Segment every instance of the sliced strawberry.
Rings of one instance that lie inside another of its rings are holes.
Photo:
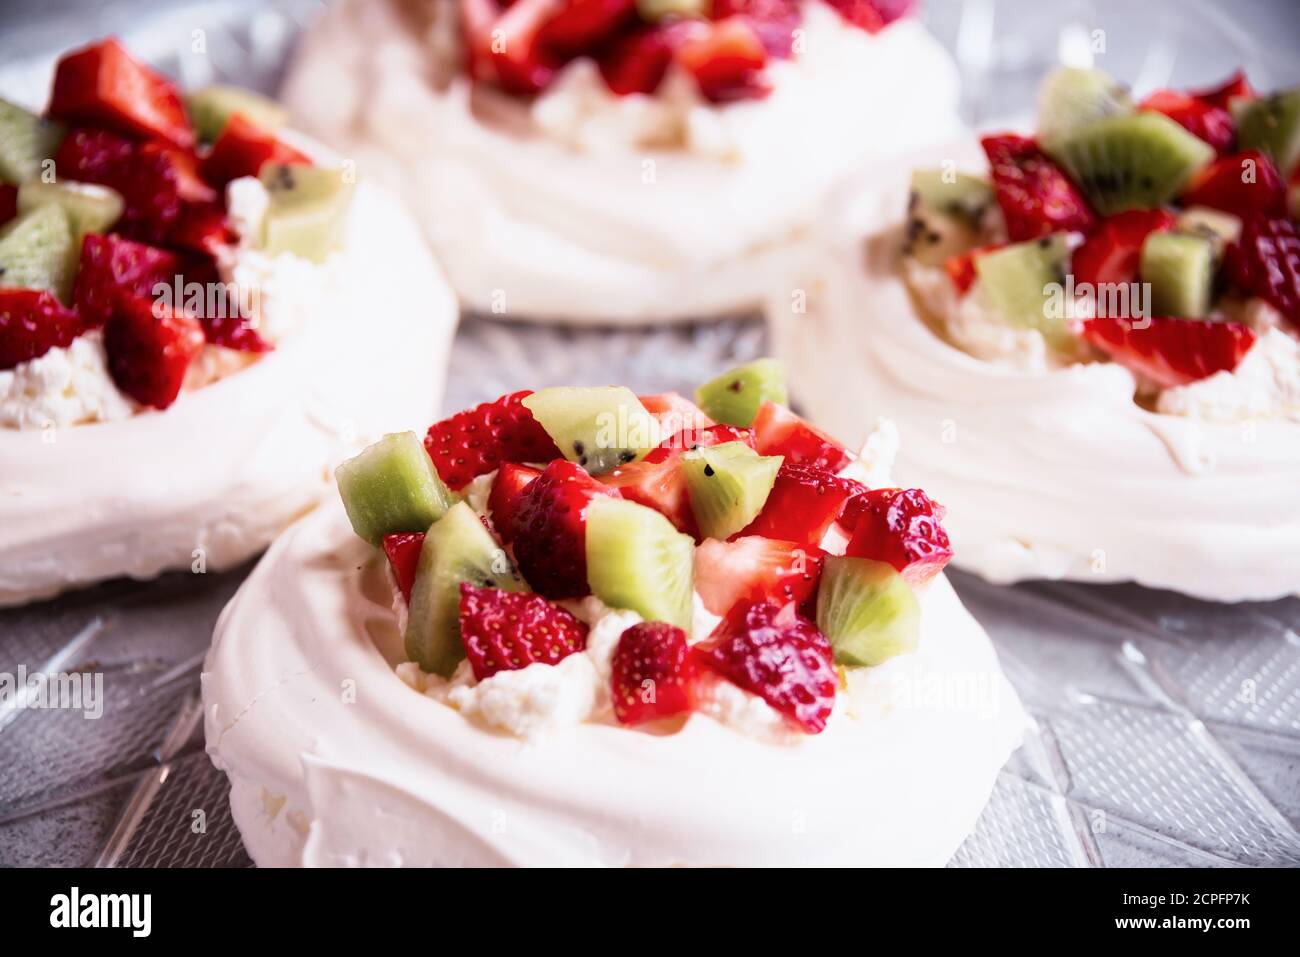
[[[519,568],[527,582],[540,594],[556,599],[583,597],[589,593],[586,571],[585,536],[585,511],[591,500],[603,496],[620,497],[619,492],[596,481],[579,466],[564,460],[557,460],[550,463],[538,478],[529,483],[519,501],[515,519],[513,549]]]
[[[1259,150],[1249,150],[1217,159],[1197,174],[1180,198],[1185,206],[1205,206],[1224,211],[1243,217],[1253,214],[1283,217],[1287,214],[1287,186],[1270,157]]]
[[[889,24],[911,12],[915,5],[915,0],[826,0],[846,21],[873,33],[877,33]]]
[[[664,31],[657,27],[646,27],[613,40],[599,56],[598,64],[608,88],[617,95],[652,94],[658,89],[672,61],[672,48]]]
[[[467,69],[472,79],[488,82],[496,82],[497,77],[493,59],[493,32],[496,21],[502,10],[497,0],[458,0],[459,21]]]
[[[0,225],[2,225],[15,217],[17,212],[17,187],[11,184],[0,183]]]
[[[947,565],[953,554],[948,535],[941,523],[946,510],[919,489],[874,489],[866,492],[855,501],[856,511],[854,532],[846,548],[845,555],[890,563],[914,588],[925,584]]]
[[[543,34],[546,26],[563,8],[565,0],[515,0],[496,21],[492,31],[491,60],[499,85],[508,92],[519,95],[529,96],[544,90],[554,78],[564,60],[544,42]]]
[[[265,163],[310,165],[311,161],[305,154],[279,140],[276,136],[236,113],[231,115],[211,150],[201,163],[201,171],[204,179],[214,187],[223,188],[232,180],[243,177],[256,177]]]
[[[760,40],[770,56],[780,58],[792,57],[794,34],[803,22],[799,0],[712,0],[711,20],[720,20],[733,15],[741,17],[748,23]]]
[[[717,21],[692,21],[676,24],[680,29],[675,38],[674,57],[679,65],[693,76],[702,95],[713,103],[765,97],[771,90],[762,72],[769,55],[754,29],[744,17],[731,16]]]
[[[988,158],[997,200],[1006,220],[1009,238],[1014,242],[1027,240],[1058,231],[1089,231],[1096,218],[1083,196],[1062,170],[1041,151],[1033,140],[1011,134],[982,137],[981,144]]]
[[[652,463],[665,461],[674,452],[686,451],[702,447],[710,447],[731,442],[742,442],[753,448],[756,442],[753,430],[724,425],[712,425],[701,429],[685,429],[674,434],[649,453],[643,461]]]
[[[184,298],[180,303],[201,322],[207,343],[242,352],[259,353],[270,351],[273,347],[261,335],[256,326],[256,315],[245,312],[246,303],[240,299],[237,288],[222,286],[221,298],[210,302],[209,291],[216,290],[222,281],[211,256],[191,254],[182,257],[180,265],[183,283],[181,293],[188,296],[188,291],[196,285],[204,294],[201,301]],[[210,305],[212,314],[208,314]]]
[[[488,501],[488,507],[492,522],[499,537],[504,543],[508,544],[514,539],[514,523],[522,495],[527,486],[542,473],[539,470],[514,463],[504,463],[499,469],[493,481]]]
[[[1128,320],[1107,317],[1086,320],[1080,325],[1083,338],[1121,364],[1148,377],[1161,387],[1175,386],[1205,378],[1217,372],[1234,370],[1256,339],[1253,331],[1242,322],[1153,317],[1145,328]]]
[[[132,57],[114,37],[65,55],[57,64],[48,116],[65,122],[105,126],[135,137],[157,138],[190,150],[195,142],[180,95],[171,82]]]
[[[119,390],[145,405],[164,410],[174,402],[180,390],[190,363],[204,346],[204,334],[198,320],[188,314],[168,308],[142,297],[119,296],[105,330],[105,342],[110,372]]]
[[[709,637],[694,647],[699,663],[744,689],[758,695],[774,709],[791,719],[809,733],[822,732],[833,709],[837,687],[837,680],[830,643],[814,624],[798,614],[793,603],[782,606],[772,602],[740,603],[732,609]]]
[[[0,370],[12,369],[19,364],[40,357],[53,348],[64,348],[86,329],[81,318],[74,310],[64,307],[51,292],[43,290],[8,288],[0,288]]]
[[[1243,71],[1238,70],[1223,83],[1216,87],[1192,93],[1194,97],[1211,105],[1224,109],[1229,109],[1232,100],[1239,98],[1252,99],[1257,97],[1257,93],[1251,85]]]
[[[945,263],[945,269],[959,297],[966,295],[976,280],[975,258],[973,253],[963,253],[948,257]]]
[[[462,641],[476,679],[482,681],[501,671],[522,669],[534,663],[553,665],[586,648],[588,627],[568,612],[537,594],[476,587],[463,582],[460,586],[459,621]]]
[[[626,629],[620,637],[611,662],[611,698],[616,717],[623,724],[636,724],[687,712],[693,709],[692,688],[697,669],[696,661],[682,629],[663,622],[643,622]]]
[[[694,537],[698,535],[698,528],[690,502],[687,483],[680,467],[680,451],[667,451],[664,455],[653,460],[649,457],[641,461],[618,467],[598,478],[601,483],[618,491],[625,498],[653,509],[664,515],[678,530]]]
[[[415,580],[420,555],[425,533],[415,532],[389,534],[384,537],[383,547],[399,589],[408,603]]]
[[[183,204],[180,215],[168,234],[170,245],[215,257],[222,249],[237,243],[237,237],[230,225],[221,204],[216,202],[195,202]]]
[[[761,512],[740,534],[763,536],[807,546],[818,546],[832,523],[836,521],[850,497],[865,491],[865,486],[853,480],[840,478],[832,472],[814,467],[783,463]]]
[[[609,38],[635,15],[637,0],[564,0],[560,8],[542,29],[541,40],[544,45],[561,53],[571,55],[584,53]]]
[[[658,423],[661,436],[671,436],[683,430],[701,430],[717,424],[691,401],[675,392],[668,392],[654,395],[638,396],[638,400]]]
[[[1232,149],[1236,137],[1235,124],[1231,115],[1226,109],[1191,95],[1171,90],[1159,90],[1147,97],[1138,106],[1139,110],[1158,112],[1167,116],[1196,136],[1208,143],[1221,155]]]
[[[99,327],[109,319],[119,295],[141,298],[151,298],[156,284],[173,285],[181,272],[181,258],[172,252],[112,235],[88,234],[83,241],[79,267],[74,288],[74,301],[88,327]]]
[[[503,462],[544,463],[558,458],[560,454],[553,441],[521,401],[533,393],[523,390],[480,405],[434,424],[426,434],[425,445],[443,481],[454,490],[459,490],[474,478],[497,469]]]
[[[850,454],[836,441],[784,407],[769,401],[760,406],[752,426],[756,439],[757,451],[763,455],[781,455],[785,457],[785,464],[807,466],[837,472],[850,462]]]
[[[1242,231],[1237,243],[1230,247],[1227,259],[1227,271],[1234,284],[1243,291],[1266,301],[1296,325],[1300,327],[1300,230],[1295,222],[1285,218],[1249,216],[1244,219]]]
[[[1072,270],[1076,283],[1089,283],[1095,287],[1133,283],[1138,277],[1142,246],[1150,232],[1170,230],[1176,222],[1176,217],[1165,210],[1129,210],[1104,218],[1073,253]]]
[[[804,607],[810,606],[819,582],[825,555],[821,548],[756,536],[745,536],[726,542],[708,538],[696,548],[695,586],[706,608],[715,615],[724,615],[742,600],[772,600],[780,604],[791,602]]]

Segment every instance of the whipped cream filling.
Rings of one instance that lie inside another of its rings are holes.
[[[51,349],[41,356],[0,372],[0,427],[16,429],[55,429],[78,423],[115,421],[132,416],[136,410],[135,403],[118,391],[109,374],[102,332],[97,330],[77,337],[67,347]]]
[[[1300,478],[1300,431],[1294,418],[1289,344],[1267,332],[1235,372],[1164,392],[1165,411],[1151,411],[1133,400],[1143,386],[1130,371],[1113,362],[1072,363],[1059,368],[980,359],[941,336],[901,275],[902,222],[912,169],[954,161],[959,168],[981,169],[982,153],[973,139],[929,151],[894,166],[865,169],[830,200],[820,235],[792,257],[790,272],[775,280],[768,311],[776,352],[788,364],[792,392],[813,419],[839,437],[853,437],[882,415],[895,419],[909,440],[899,454],[896,481],[924,488],[946,507],[956,563],[1001,583],[1043,577],[1099,582],[1131,580],[1218,600],[1271,599],[1300,592],[1300,517],[1293,491]],[[807,309],[792,310],[791,289],[807,292]],[[1266,409],[1269,417],[1250,418],[1250,409]]]
[[[297,124],[332,143],[405,194],[467,306],[496,315],[595,322],[698,317],[755,308],[785,244],[808,227],[829,184],[867,157],[885,155],[951,136],[957,129],[957,71],[943,48],[913,19],[900,20],[874,36],[846,24],[819,2],[805,3],[804,48],[796,60],[771,64],[772,93],[765,100],[716,106],[702,104],[681,78],[670,78],[656,97],[616,97],[606,91],[589,60],[572,63],[551,90],[530,104],[472,84],[447,66],[446,44],[432,41],[436,28],[406,16],[396,1],[334,3],[305,36],[283,91]]]

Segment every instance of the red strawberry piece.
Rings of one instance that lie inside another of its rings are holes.
[[[86,329],[83,322],[75,311],[62,305],[52,293],[42,290],[11,288],[0,288],[0,370],[11,369],[21,363],[40,357],[53,348],[64,348]]]
[[[609,38],[635,15],[636,0],[564,0],[559,10],[542,29],[541,42],[548,47],[564,54],[580,54]]]
[[[216,202],[201,203],[184,203],[178,220],[171,229],[169,236],[169,244],[191,251],[214,256],[222,249],[236,243],[237,237],[228,222],[222,205]]]
[[[680,467],[680,450],[660,449],[653,450],[644,460],[617,467],[599,478],[601,483],[618,491],[622,497],[661,512],[679,531],[697,537],[698,528],[690,502],[687,484]]]
[[[849,453],[836,441],[784,407],[771,402],[765,402],[760,406],[752,427],[755,434],[757,451],[763,455],[781,455],[785,457],[785,464],[804,465],[836,473],[851,461]]]
[[[504,462],[550,462],[561,454],[547,433],[522,403],[523,399],[532,394],[530,390],[523,390],[480,405],[434,424],[426,434],[425,445],[443,481],[454,490],[459,490],[474,478],[497,469]]]
[[[964,253],[948,257],[945,263],[945,269],[959,297],[966,295],[977,279],[977,275],[974,262],[975,258],[972,253]]]
[[[558,460],[550,463],[541,475],[528,484],[521,497],[515,517],[513,550],[520,570],[529,584],[539,593],[553,599],[576,598],[589,594],[586,571],[585,536],[585,512],[591,501],[600,496],[620,497],[619,492],[595,480],[579,466],[564,460]]]
[[[1142,246],[1150,232],[1170,230],[1176,222],[1176,217],[1164,210],[1129,210],[1105,218],[1073,253],[1072,270],[1076,284],[1089,283],[1095,287],[1133,283],[1138,277]]]
[[[212,257],[200,254],[192,254],[182,258],[181,266],[183,283],[181,291],[183,297],[176,302],[200,320],[208,343],[241,352],[258,353],[269,351],[273,348],[256,329],[256,315],[246,309],[252,305],[240,298],[238,288],[223,284]],[[201,299],[191,297],[196,287],[202,294]]]
[[[837,680],[830,643],[814,624],[798,614],[793,603],[782,606],[774,602],[740,603],[732,609],[709,637],[693,648],[699,663],[744,689],[758,695],[776,710],[794,721],[810,734],[822,731],[833,709],[837,687]]]
[[[1255,335],[1249,327],[1240,322],[1157,317],[1147,320],[1148,326],[1122,318],[1091,318],[1081,323],[1081,334],[1086,340],[1122,365],[1146,376],[1162,387],[1171,387],[1202,379],[1220,371],[1234,370],[1255,341]]]
[[[846,21],[872,33],[877,33],[890,23],[911,12],[915,4],[915,0],[827,0],[830,6],[838,12]]]
[[[819,468],[783,463],[761,512],[740,534],[745,535],[758,535],[808,546],[818,546],[829,528],[839,517],[848,499],[866,488],[854,480],[840,478],[833,473]]]
[[[648,453],[643,462],[657,463],[667,460],[673,453],[703,447],[710,447],[736,441],[755,447],[756,441],[753,430],[724,425],[712,425],[701,429],[685,429],[674,434]]]
[[[713,103],[765,97],[771,90],[762,72],[769,55],[754,29],[744,17],[731,16],[717,21],[685,21],[677,23],[673,34],[674,56],[677,63],[693,76],[702,95]]]
[[[1197,174],[1181,197],[1184,206],[1206,206],[1244,217],[1251,214],[1284,217],[1287,212],[1287,186],[1270,157],[1257,150],[1248,150],[1218,159]]]
[[[497,0],[458,0],[458,6],[462,43],[466,58],[466,67],[470,76],[479,81],[496,82],[497,78],[493,58],[493,29],[502,9]]]
[[[425,533],[420,532],[388,534],[384,537],[383,546],[395,579],[400,591],[409,604]]]
[[[1170,90],[1158,90],[1139,103],[1139,110],[1162,113],[1213,147],[1222,155],[1232,149],[1236,134],[1234,122],[1231,115],[1226,109],[1190,95]]]
[[[803,20],[798,0],[713,0],[710,20],[720,20],[733,15],[743,18],[750,26],[758,37],[770,56],[780,58],[789,58],[793,51],[794,31],[800,27]]]
[[[173,286],[181,270],[181,258],[172,252],[112,235],[88,234],[83,241],[79,267],[74,288],[74,301],[88,327],[98,327],[107,321],[120,294],[138,298],[151,298],[156,284]]]
[[[914,588],[925,584],[942,570],[953,557],[949,538],[941,523],[946,510],[919,489],[876,489],[865,492],[856,500],[854,532],[846,548],[845,555],[890,563]]]
[[[132,57],[115,38],[111,38],[65,55],[57,64],[48,116],[65,122],[105,126],[135,137],[161,139],[184,149],[191,149],[196,141],[179,94],[171,82]]]
[[[499,84],[506,91],[517,95],[530,96],[544,90],[554,78],[564,60],[544,42],[543,33],[548,23],[563,9],[564,0],[515,0],[495,21],[492,31],[494,42],[490,46],[491,61]]]
[[[1293,323],[1300,327],[1300,230],[1295,222],[1285,218],[1249,216],[1244,219],[1242,232],[1237,243],[1230,247],[1227,259],[1228,274],[1238,288],[1269,303]]]
[[[119,390],[145,405],[164,410],[174,402],[181,388],[190,362],[204,346],[204,334],[198,320],[186,313],[156,304],[149,298],[120,296],[105,329],[105,342],[110,372]]]
[[[1257,94],[1243,71],[1238,70],[1223,83],[1216,87],[1192,93],[1194,97],[1216,107],[1228,109],[1233,99],[1240,98],[1251,99],[1256,98]]]
[[[825,554],[820,548],[756,536],[745,536],[726,542],[708,538],[697,547],[695,566],[696,588],[706,608],[715,615],[724,615],[742,600],[771,600],[781,605],[791,602],[801,606],[810,605],[820,579]]]
[[[17,187],[10,184],[0,183],[0,224],[4,224],[15,217],[17,212]]]
[[[682,629],[663,622],[643,622],[626,629],[620,637],[611,662],[611,696],[616,718],[623,724],[636,724],[687,712],[693,709],[692,688],[697,672],[696,662]]]
[[[514,524],[520,501],[524,491],[531,482],[541,474],[540,470],[513,463],[505,463],[500,468],[494,478],[488,501],[488,506],[492,522],[499,537],[505,543],[510,543],[514,537]]]
[[[475,677],[481,681],[501,671],[522,669],[534,663],[553,665],[586,648],[588,627],[568,612],[537,594],[476,587],[463,582],[460,587],[459,620],[462,640]]]
[[[988,158],[996,196],[1007,224],[1009,238],[1014,242],[1027,240],[1058,231],[1089,231],[1096,218],[1083,196],[1062,170],[1041,151],[1033,140],[1012,134],[982,137],[981,144]]]
[[[287,164],[310,165],[310,159],[298,150],[280,141],[277,137],[235,113],[231,115],[211,150],[201,163],[201,172],[206,181],[216,187],[223,188],[231,181],[238,178],[258,175],[263,165],[268,162]]]
[[[637,396],[642,405],[659,424],[660,434],[670,436],[687,429],[699,430],[713,426],[716,423],[691,401],[674,391],[655,395]]]
[[[647,27],[616,39],[600,54],[598,63],[606,85],[617,95],[652,94],[657,90],[665,75],[672,60],[672,48],[664,31],[657,27]]]

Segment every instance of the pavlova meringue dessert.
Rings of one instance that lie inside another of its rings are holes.
[[[231,778],[231,808],[251,857],[260,865],[941,865],[972,829],[1002,765],[1019,742],[1026,718],[988,640],[941,573],[951,554],[940,507],[919,490],[890,488],[888,473],[898,434],[884,423],[856,456],[784,407],[784,380],[772,360],[758,360],[701,387],[696,405],[675,394],[638,397],[625,387],[554,388],[510,394],[432,425],[427,434],[392,433],[337,469],[341,503],[320,508],[278,540],[222,614],[203,677],[208,753]]]
[[[1297,162],[1300,157],[1300,90],[1258,95],[1240,73],[1216,89],[1193,93],[1161,90],[1136,103],[1110,76],[1071,68],[1051,74],[1043,87],[1036,135],[1001,134],[926,154],[910,169],[876,169],[841,198],[844,210],[823,236],[806,304],[784,287],[769,310],[798,395],[827,426],[847,432],[880,414],[896,418],[910,439],[897,465],[900,482],[924,482],[952,508],[951,532],[958,562],[1000,583],[1035,578],[1138,582],[1216,600],[1270,599],[1300,591],[1300,327],[1300,236],[1297,224]]]
[[[392,183],[417,213],[464,304],[491,315],[579,322],[680,320],[757,309],[780,244],[807,229],[830,182],[868,158],[944,141],[957,133],[958,77],[947,53],[911,13],[907,0],[355,0],[331,5],[303,40],[283,91],[296,123]]]
[[[214,87],[183,100],[173,85],[110,39],[71,53],[58,62],[49,106],[41,116],[0,100],[0,604],[19,603],[122,574],[145,579],[169,568],[219,570],[249,558],[326,493],[331,469],[343,456],[382,433],[375,412],[427,422],[438,396],[456,307],[415,226],[385,192],[355,181],[353,169],[314,145],[277,130],[281,109],[245,91]]]

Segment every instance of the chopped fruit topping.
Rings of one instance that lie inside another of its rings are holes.
[[[1193,93],[1196,98],[1217,107],[1228,109],[1233,99],[1254,99],[1257,95],[1243,71],[1238,70],[1223,83],[1217,87]]]
[[[795,33],[802,21],[799,0],[712,0],[711,6],[708,0],[703,0],[702,5],[710,6],[710,19],[719,20],[738,15],[749,24],[769,54],[774,57],[787,58],[792,57]],[[875,33],[876,27],[865,22],[857,24]]]
[[[806,546],[818,546],[830,527],[840,516],[846,503],[851,497],[866,491],[865,486],[851,479],[841,478],[831,472],[813,467],[782,464],[761,514],[742,531],[746,535],[760,535],[768,538],[794,542]]]
[[[660,437],[672,436],[683,431],[699,431],[713,426],[717,424],[694,403],[674,391],[661,394],[637,397],[644,409],[658,422]]]
[[[223,187],[232,180],[247,176],[256,177],[266,163],[288,164],[309,164],[311,160],[298,150],[282,142],[272,133],[248,120],[238,113],[230,117],[209,153],[202,161],[201,168],[203,177],[214,186]]]
[[[696,392],[696,400],[709,416],[721,423],[744,428],[751,426],[760,406],[768,401],[781,405],[788,403],[784,369],[778,361],[764,357],[728,371],[699,387]]]
[[[74,300],[87,325],[92,328],[102,325],[108,320],[119,297],[151,298],[154,286],[160,283],[171,285],[181,270],[181,261],[174,253],[112,235],[104,236],[91,234],[83,240],[79,269],[74,288]]]
[[[136,137],[159,138],[183,149],[192,148],[195,141],[180,96],[171,82],[133,58],[116,39],[111,38],[64,56],[57,64],[48,116],[67,122],[106,126]]]
[[[707,539],[696,548],[696,588],[706,608],[714,615],[725,615],[740,601],[771,600],[782,606],[792,602],[801,607],[807,604],[816,592],[825,553],[819,548],[755,536],[743,536],[729,542]]]
[[[489,587],[478,587],[463,581],[460,585],[459,622],[461,640],[476,679],[481,681],[501,671],[521,669],[535,663],[552,665],[586,648],[588,627],[570,613],[538,595]]]
[[[66,209],[58,205],[43,205],[23,214],[0,230],[0,287],[37,289],[51,291],[63,302],[70,302],[77,257],[77,238]]]
[[[1083,338],[1121,364],[1148,377],[1161,387],[1171,387],[1202,379],[1217,372],[1234,370],[1255,341],[1255,335],[1249,327],[1239,322],[1191,320],[1169,317],[1155,317],[1143,323],[1114,318],[1093,318],[1080,324]]]
[[[1151,233],[1172,228],[1177,220],[1173,215],[1163,210],[1130,210],[1105,218],[1074,252],[1071,267],[1076,283],[1088,283],[1094,286],[1128,284],[1137,279],[1143,243]]]
[[[5,100],[0,100],[0,181],[16,186],[40,177],[44,160],[52,158],[64,131],[61,124],[54,123]]]
[[[977,278],[975,266],[975,255],[973,252],[954,255],[945,260],[944,267],[951,281],[959,296],[965,296],[974,284]]]
[[[878,32],[889,24],[910,13],[915,5],[915,0],[828,0],[829,4],[846,20],[872,33]]]
[[[189,315],[155,303],[149,298],[119,296],[105,328],[105,344],[110,372],[119,390],[144,405],[164,410],[176,400],[191,361],[204,346],[204,334],[198,320]]]
[[[475,477],[492,471],[505,462],[525,462],[546,463],[560,456],[559,450],[522,401],[533,393],[525,390],[501,397],[431,425],[424,442],[441,478],[452,490],[459,491]]]
[[[755,437],[752,430],[723,425],[716,425],[697,430],[683,430],[666,439],[646,456],[644,462],[655,463],[667,460],[673,451],[689,451],[697,448],[714,446],[732,442],[742,442],[751,448],[755,447]]]
[[[185,203],[179,217],[169,233],[169,240],[172,245],[194,252],[216,257],[222,248],[233,245],[238,239],[227,220],[222,205],[215,202],[205,203]]]
[[[1078,128],[1107,117],[1133,113],[1133,104],[1128,89],[1101,70],[1072,67],[1057,67],[1047,74],[1039,89],[1037,115],[1037,132],[1040,142],[1047,142]]]
[[[1190,95],[1170,90],[1160,90],[1150,95],[1139,104],[1140,110],[1157,112],[1168,116],[1184,128],[1213,147],[1221,155],[1231,150],[1235,137],[1235,125],[1231,115],[1226,109]]]
[[[874,489],[866,492],[854,501],[854,531],[844,553],[848,556],[886,562],[896,569],[912,587],[920,587],[929,581],[947,565],[953,554],[948,536],[941,523],[945,510],[919,489]]]
[[[586,570],[591,592],[609,606],[634,610],[646,620],[664,621],[683,627],[690,626],[692,611],[694,543],[689,536],[678,533],[662,515],[636,503],[611,499],[597,499],[586,510]]]
[[[652,94],[658,89],[672,61],[672,49],[663,31],[656,29],[644,29],[614,40],[600,56],[599,67],[607,85],[617,95]]]
[[[662,622],[644,622],[626,629],[620,637],[611,664],[611,699],[616,717],[623,724],[635,724],[692,711],[692,686],[696,673],[696,662],[682,629]]]
[[[457,502],[430,528],[426,537],[427,547],[422,547],[411,597],[405,637],[406,654],[426,671],[448,677],[467,653],[460,636],[461,583],[513,592],[525,591],[526,587],[507,555],[471,508],[465,502]]]
[[[1159,315],[1186,318],[1205,318],[1209,312],[1216,266],[1213,241],[1206,236],[1176,232],[1151,234],[1144,244],[1141,255],[1140,272],[1143,281],[1151,285],[1150,310]]]
[[[407,532],[384,535],[383,546],[398,587],[405,600],[409,603],[416,576],[422,546],[425,536],[425,532]]]
[[[781,456],[761,456],[752,448],[740,441],[709,447],[702,447],[683,455],[682,470],[686,478],[692,511],[702,535],[724,540],[749,525],[763,509],[782,461]]]
[[[1300,327],[1300,230],[1295,223],[1287,219],[1252,216],[1244,220],[1239,241],[1230,248],[1227,261],[1229,274],[1241,289],[1268,302],[1295,325]]]
[[[491,32],[496,42],[490,44],[491,60],[498,83],[508,92],[526,96],[538,93],[549,85],[564,60],[546,46],[544,34],[548,23],[563,10],[565,0],[515,0],[498,17]]]
[[[888,563],[849,556],[830,556],[826,560],[822,583],[818,595],[816,621],[833,648],[835,661],[852,666],[874,666],[903,653],[914,651],[919,643],[920,609],[916,596],[904,577]]]
[[[626,22],[635,15],[637,0],[564,0],[559,10],[544,26],[540,42],[547,47],[565,54],[576,54],[611,37]]]
[[[762,73],[768,58],[766,47],[745,17],[732,16],[716,21],[684,21],[678,25],[683,28],[674,52],[676,62],[694,77],[702,96],[715,103],[766,96],[770,89]]]
[[[1069,253],[1067,236],[1059,233],[1006,246],[978,257],[975,266],[982,291],[1006,323],[1039,330],[1053,347],[1066,348],[1071,343],[1071,334],[1063,316],[1049,309],[1051,285],[1064,283]]]
[[[263,166],[258,176],[270,197],[263,224],[262,248],[268,255],[275,256],[287,252],[312,262],[324,262],[332,252],[343,247],[347,220],[356,179],[345,167],[304,166],[297,164],[270,163]]]
[[[220,137],[231,117],[237,114],[257,127],[273,132],[285,124],[288,118],[287,110],[279,104],[249,90],[231,86],[213,85],[193,92],[185,97],[186,108],[198,137],[207,142],[214,142]]]
[[[586,552],[586,511],[592,500],[603,496],[618,497],[619,493],[595,480],[579,465],[561,459],[550,463],[540,476],[527,486],[518,504],[514,526],[514,553],[524,577],[537,592],[554,599],[582,597],[589,593]]]
[[[781,455],[786,464],[808,466],[836,473],[850,462],[850,455],[840,444],[786,408],[769,401],[760,406],[753,423],[757,451],[763,455]]]
[[[686,479],[681,468],[681,450],[661,448],[654,450],[645,460],[618,467],[599,478],[602,483],[618,490],[624,498],[653,509],[667,518],[679,531],[694,536],[698,530],[691,506]],[[698,433],[680,433],[673,441],[684,435],[694,435]]]
[[[17,203],[19,211],[27,213],[42,205],[52,204],[61,206],[67,213],[77,240],[77,252],[80,253],[81,239],[86,233],[104,233],[119,220],[124,208],[123,198],[116,191],[105,186],[68,181],[47,183],[38,179],[23,183],[18,190]]]
[[[982,137],[981,144],[988,158],[997,200],[1004,214],[1010,239],[1014,241],[1028,240],[1059,231],[1085,231],[1092,227],[1094,216],[1087,201],[1063,171],[1039,149],[1033,140],[1011,134]]]
[[[382,543],[385,536],[400,532],[423,532],[446,513],[455,500],[440,480],[415,432],[391,433],[340,465],[335,472],[338,488],[354,531],[358,536],[375,545]]]
[[[632,392],[624,387],[559,387],[543,389],[525,396],[522,401],[567,460],[582,466],[590,475],[598,475],[642,458],[659,442],[657,423]]]
[[[1300,88],[1294,88],[1250,101],[1240,106],[1237,113],[1239,146],[1243,149],[1259,149],[1269,154],[1284,177],[1291,177],[1300,167]]]
[[[798,614],[793,604],[781,606],[773,602],[740,603],[726,615],[712,634],[694,648],[699,663],[742,688],[760,696],[774,709],[793,720],[809,733],[818,733],[823,730],[833,709],[837,685],[830,643],[814,624]]]
[[[512,463],[503,463],[494,478],[488,501],[489,514],[496,530],[504,543],[510,543],[514,537],[514,524],[522,495],[528,485],[541,474],[540,470]]]
[[[85,329],[77,313],[61,304],[50,291],[30,289],[0,289],[0,370],[12,369],[19,364],[42,356],[51,349],[67,347]]]
[[[1249,150],[1216,160],[1195,176],[1180,198],[1184,205],[1209,207],[1242,216],[1255,213],[1267,216],[1286,216],[1286,185],[1270,158],[1260,150]]]

